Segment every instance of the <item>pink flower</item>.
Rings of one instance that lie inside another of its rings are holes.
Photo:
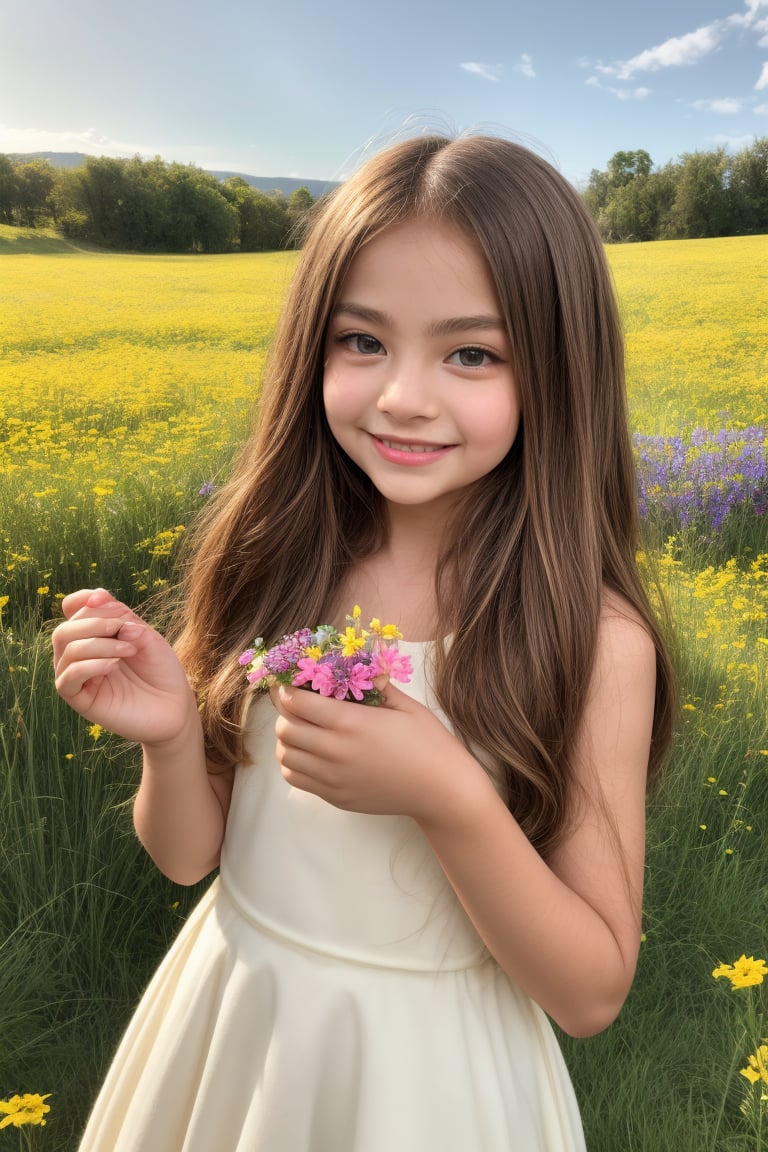
[[[238,661],[241,666],[246,666],[251,663],[256,653],[254,649],[248,649],[240,656]]]
[[[363,700],[365,691],[369,691],[373,689],[373,677],[371,665],[366,665],[358,662],[352,668],[349,673],[348,680],[348,692],[358,701]]]
[[[387,675],[392,679],[404,683],[409,683],[412,673],[412,668],[410,656],[402,655],[394,648],[380,647],[373,653],[370,668],[373,676]]]
[[[262,665],[260,665],[246,673],[246,678],[249,683],[257,683],[263,679],[266,674]]]
[[[297,660],[297,666],[300,670],[295,676],[292,681],[293,686],[301,686],[311,681],[314,689],[314,679],[318,666],[317,661],[312,658],[306,657]]]
[[[329,663],[320,663],[316,666],[312,680],[312,689],[323,696],[328,697],[336,695],[339,686],[333,665]],[[342,695],[338,698],[343,699],[346,694],[346,684],[342,690]]]

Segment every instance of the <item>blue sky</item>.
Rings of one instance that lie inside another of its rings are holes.
[[[108,155],[138,154],[260,175],[342,180],[368,153],[400,135],[430,128],[499,131],[534,147],[578,184],[620,149],[645,148],[658,165],[687,151],[710,150],[722,143],[733,151],[768,133],[768,0],[582,0],[377,0],[147,0],[0,0],[0,152],[75,151]]]

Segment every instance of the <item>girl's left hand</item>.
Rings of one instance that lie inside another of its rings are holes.
[[[324,697],[304,689],[282,687],[270,693],[279,714],[276,724],[276,754],[284,779],[293,786],[316,795],[340,809],[370,814],[409,815],[417,819],[434,815],[435,805],[464,780],[484,771],[479,764],[431,711],[389,683],[384,691],[385,701],[381,706],[366,706]]]

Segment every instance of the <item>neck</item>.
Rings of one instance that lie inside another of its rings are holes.
[[[358,564],[350,574],[344,590],[344,603],[360,603],[364,615],[378,615],[384,622],[397,624],[407,640],[426,640],[434,638],[437,624],[437,608],[435,600],[435,571],[444,537],[445,519],[435,507],[427,508],[389,507],[386,541],[379,550]]]

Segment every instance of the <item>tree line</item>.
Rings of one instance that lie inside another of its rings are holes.
[[[299,188],[288,198],[278,191],[268,194],[250,186],[243,178],[235,175],[222,181],[192,165],[165,162],[161,159],[90,157],[79,168],[56,168],[45,160],[18,161],[0,153],[0,222],[33,227],[51,224],[69,238],[84,240],[113,249],[153,252],[195,252],[264,251],[296,246],[300,241],[302,224],[314,201],[307,188]]]
[[[768,232],[768,137],[763,137],[734,154],[728,154],[724,148],[687,153],[663,166],[655,168],[648,151],[619,151],[610,159],[606,171],[593,169],[583,196],[605,242],[616,242],[698,238]]]
[[[299,246],[305,220],[314,200],[307,188],[300,188],[288,197],[279,192],[266,194],[235,175],[222,181],[192,165],[154,160],[89,157],[79,169],[54,168],[47,160],[21,161],[0,153],[0,221],[32,227],[51,223],[68,237],[122,250],[184,252],[264,251]],[[768,136],[731,155],[723,149],[688,153],[656,169],[647,150],[616,152],[604,170],[593,169],[582,195],[606,243],[691,238],[768,232]]]

